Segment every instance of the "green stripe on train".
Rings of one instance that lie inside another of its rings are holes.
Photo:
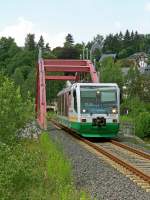
[[[68,127],[74,130],[79,134],[85,137],[97,137],[112,138],[117,136],[119,129],[119,124],[115,123],[107,123],[106,126],[101,127],[93,126],[92,127],[92,123],[86,123],[74,122],[70,122],[67,118],[63,117],[59,117],[58,120],[59,122]]]

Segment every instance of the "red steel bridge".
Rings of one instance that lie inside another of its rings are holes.
[[[99,82],[98,76],[94,66],[90,60],[71,60],[51,59],[45,59],[39,58],[38,64],[37,67],[37,79],[36,100],[36,114],[37,120],[39,124],[42,129],[47,129],[46,110],[46,82],[52,80],[68,80],[76,82],[84,81],[87,82],[87,81],[85,77],[87,76],[91,78],[90,82],[97,83]],[[49,74],[55,72],[63,72],[63,75],[49,75]]]

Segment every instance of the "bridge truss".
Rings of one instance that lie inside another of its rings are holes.
[[[75,82],[87,82],[86,78],[87,76],[91,78],[90,82],[97,83],[99,82],[98,76],[94,66],[93,65],[91,61],[87,60],[71,60],[51,59],[45,59],[39,58],[38,64],[37,67],[37,75],[36,102],[36,115],[38,123],[42,129],[47,129],[46,110],[46,82],[50,80],[69,80]],[[49,75],[49,74],[55,72],[62,72],[63,75]]]

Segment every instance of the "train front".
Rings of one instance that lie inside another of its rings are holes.
[[[80,118],[80,134],[85,137],[97,137],[112,138],[116,137],[119,130],[119,110],[120,98],[119,89],[117,85],[118,84],[90,84],[86,83],[84,84],[80,84],[79,89],[79,93],[80,99],[79,106],[80,114],[79,112]]]

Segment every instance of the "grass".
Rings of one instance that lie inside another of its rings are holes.
[[[1,143],[0,148],[0,199],[7,200],[56,200],[88,200],[89,198],[85,192],[76,190],[73,180],[72,173],[71,165],[69,161],[65,157],[60,146],[54,143],[48,135],[47,133],[42,133],[38,141],[30,140],[27,139],[22,141],[17,144],[11,146]]]
[[[71,171],[71,167],[70,163],[64,156],[62,151],[61,150],[60,146],[59,146],[51,141],[48,135],[48,134],[45,133],[41,135],[40,140],[40,144],[42,151],[45,156],[46,162],[46,172],[49,180],[51,184],[51,199],[62,200],[85,200],[89,199],[86,194],[85,192],[80,192],[76,190],[74,185],[73,183],[73,179]]]
[[[57,113],[50,111],[47,112],[47,117],[48,119],[52,118],[56,118],[57,117]]]
[[[132,122],[130,123],[134,122],[134,120],[131,116],[127,115],[121,115],[120,117],[120,121],[123,122]]]

